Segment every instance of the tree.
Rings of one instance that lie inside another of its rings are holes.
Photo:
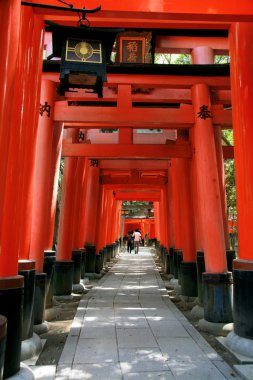
[[[224,164],[225,176],[225,180],[227,199],[228,214],[229,218],[235,218],[237,214],[236,207],[236,198],[235,177],[235,172],[234,159],[228,159],[230,160],[225,160]],[[222,135],[223,144],[228,145],[233,145],[233,131],[231,130],[224,130],[222,131],[223,137]]]

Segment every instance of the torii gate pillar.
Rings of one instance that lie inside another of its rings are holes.
[[[77,164],[77,157],[69,157],[65,159],[62,186],[62,196],[58,232],[58,242],[55,267],[54,288],[54,295],[59,296],[70,295],[72,291],[73,268],[72,253],[73,220],[75,208],[73,200],[75,197],[75,187],[74,187]],[[71,129],[67,133],[67,137],[71,138],[75,141],[79,132]]]
[[[236,352],[253,358],[253,300],[252,296],[253,280],[253,255],[252,242],[250,230],[252,224],[253,206],[253,152],[252,148],[253,134],[252,126],[253,118],[252,97],[253,99],[253,63],[251,58],[253,54],[253,23],[236,23],[231,26],[229,38],[231,63],[231,82],[233,113],[234,145],[234,150],[236,173],[236,182],[238,225],[238,250],[239,258],[234,263],[234,331],[229,334],[226,339],[226,344]]]
[[[232,322],[231,281],[231,273],[227,272],[226,251],[224,236],[224,231],[219,182],[215,144],[213,127],[210,112],[210,100],[209,89],[206,84],[195,84],[192,89],[192,97],[195,115],[194,136],[194,146],[193,150],[196,162],[196,172],[200,210],[202,228],[205,232],[203,235],[203,247],[205,255],[205,261],[206,273],[203,274],[203,280],[205,296],[204,299],[204,320],[202,320],[205,328],[211,327],[212,323],[227,323]],[[214,301],[210,302],[211,298]]]
[[[0,163],[0,236],[1,243],[0,264],[0,313],[7,317],[8,323],[6,351],[3,377],[8,378],[17,374],[20,368],[21,341],[22,333],[23,276],[18,276],[18,258],[23,257],[25,242],[30,242],[30,228],[22,228],[30,225],[30,213],[24,212],[29,209],[33,178],[34,144],[36,138],[40,87],[43,46],[43,29],[44,25],[40,16],[34,16],[32,9],[21,10],[20,1],[8,0],[0,3],[1,22],[0,27],[0,42],[3,49],[2,53],[5,58],[0,64],[0,75],[1,79],[0,90],[1,101],[0,112],[0,138],[1,144]],[[25,229],[28,234],[21,234]],[[28,248],[25,253],[28,259]],[[31,165],[27,166],[28,161]]]
[[[53,194],[49,194],[50,182],[50,176],[47,174],[50,173],[52,147],[53,135],[53,108],[55,93],[55,85],[53,81],[43,80],[41,90],[41,104],[48,103],[49,109],[48,113],[42,113],[39,118],[38,136],[36,150],[35,175],[32,214],[31,241],[29,258],[36,261],[36,272],[43,273],[44,253],[48,221],[49,207],[50,207],[49,198]]]
[[[84,243],[86,250],[86,266],[85,264],[86,271],[86,275],[89,274],[94,275],[95,271],[96,257],[96,248],[95,244],[97,223],[97,217],[99,194],[99,185],[100,187],[99,176],[100,171],[99,166],[99,161],[95,159],[89,159],[89,164],[86,176],[87,185],[85,205],[84,226]]]

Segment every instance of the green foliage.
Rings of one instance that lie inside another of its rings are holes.
[[[225,161],[225,181],[227,198],[227,202],[228,214],[229,218],[235,218],[237,214],[236,207],[236,198],[235,177],[235,170],[234,161],[235,160],[231,159]]]
[[[118,131],[118,129],[100,129],[100,132],[103,133],[113,133]]]
[[[191,64],[191,55],[189,54],[155,54],[155,63],[158,64]],[[219,55],[215,55],[214,60],[214,64],[229,64],[230,60],[230,56]]]
[[[236,208],[236,197],[235,176],[235,167],[233,158],[228,160],[225,160],[224,164],[225,176],[225,182],[227,198],[228,217],[233,219],[236,218],[237,213]],[[228,145],[232,145],[233,147],[233,131],[231,130],[224,130],[222,131],[223,137],[223,144]]]
[[[177,54],[175,58],[173,63],[176,64],[191,64],[191,58],[190,54]]]
[[[155,54],[155,63],[158,64],[189,64],[191,63],[191,59],[189,54]]]
[[[215,55],[214,59],[214,63],[217,64],[226,64],[230,63],[230,57],[228,56],[219,55]]]
[[[57,201],[58,204],[57,207],[60,207],[61,202],[62,190],[62,181],[63,177],[64,163],[64,158],[61,158],[60,163],[59,171],[58,184]]]

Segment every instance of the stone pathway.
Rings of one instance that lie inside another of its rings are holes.
[[[138,255],[125,253],[121,253],[117,262],[92,290],[82,297],[61,357],[57,367],[47,365],[47,372],[43,372],[43,367],[34,367],[35,379],[52,380],[108,380],[170,380],[174,379],[185,380],[213,380],[240,379],[204,339],[170,300],[152,256],[149,248],[141,248]]]

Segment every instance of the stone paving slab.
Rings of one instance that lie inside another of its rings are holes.
[[[174,379],[185,380],[228,380],[241,378],[221,358],[189,322],[170,300],[162,279],[154,263],[154,259],[149,250],[142,247],[138,255],[133,255],[126,253],[121,253],[119,259],[98,282],[93,284],[93,288],[82,297],[54,377],[52,380],[110,380],[170,380]]]
[[[236,371],[242,378],[242,379],[247,380],[253,380],[253,364],[248,364],[246,365],[234,365],[234,367]]]
[[[32,369],[36,380],[53,380],[55,379],[56,371],[56,366],[54,365],[41,365],[43,366],[39,366],[31,367]]]

